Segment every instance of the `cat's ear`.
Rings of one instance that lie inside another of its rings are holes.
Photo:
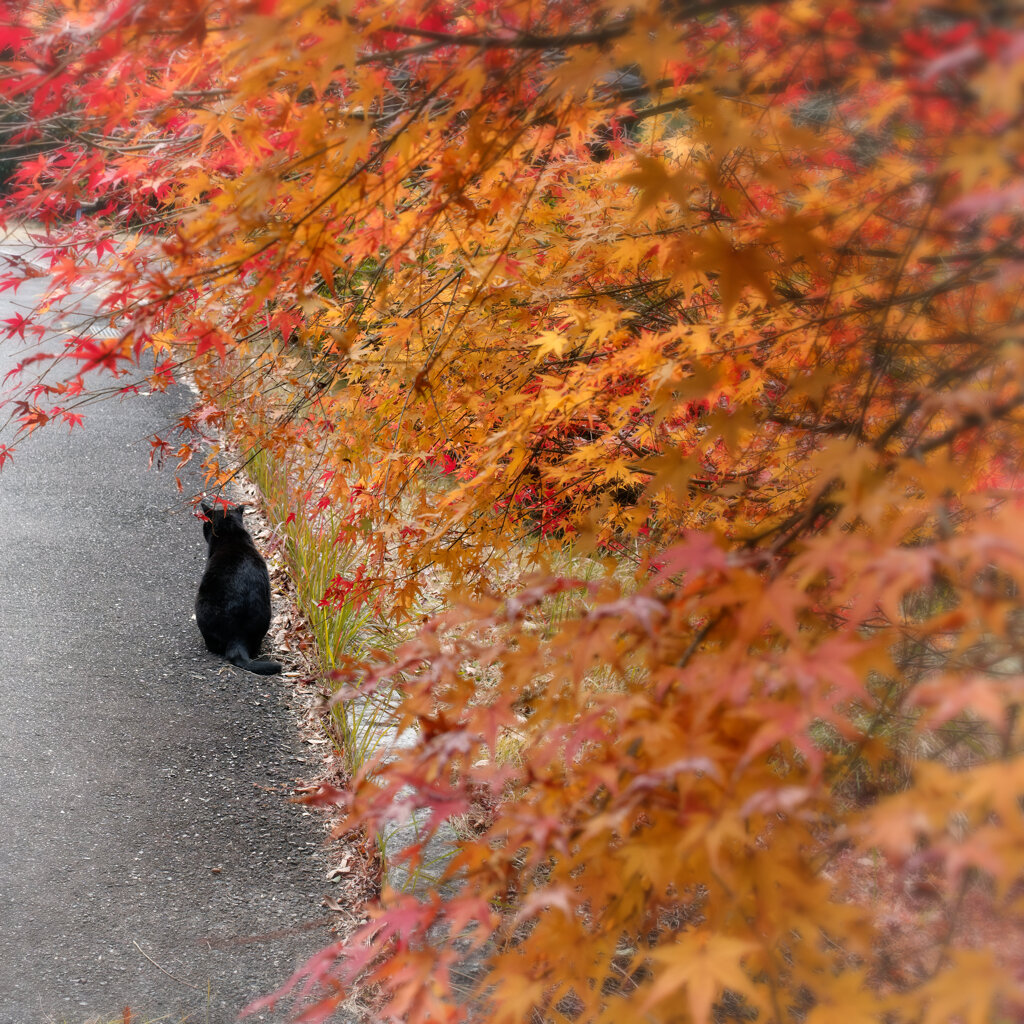
[[[200,505],[200,510],[202,514],[208,518],[212,518],[213,506],[205,499],[203,499]]]
[[[244,515],[246,510],[249,506],[245,504],[240,504],[230,508],[230,513],[237,516],[238,520],[241,521]]]

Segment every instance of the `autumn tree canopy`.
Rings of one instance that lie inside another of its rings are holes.
[[[326,950],[301,979],[323,982],[322,1019],[358,976],[380,983],[381,1018],[608,1021],[990,1021],[1019,1014],[1022,754],[1022,411],[1021,277],[1024,27],[1018,5],[971,0],[670,0],[666,2],[321,0],[8,0],[0,6],[2,130],[24,159],[7,184],[6,223],[29,225],[38,246],[30,263],[11,258],[2,288],[46,272],[54,282],[47,308],[0,329],[25,354],[4,387],[0,465],[36,427],[77,423],[96,388],[161,388],[188,371],[204,397],[176,435],[151,440],[155,461],[188,459],[215,426],[243,453],[266,452],[288,467],[304,515],[329,507],[365,556],[355,577],[336,579],[324,600],[365,604],[400,626],[436,610],[415,636],[388,654],[355,655],[343,674],[344,695],[395,684],[417,745],[357,770],[350,792],[320,791],[372,835],[387,827],[398,802],[432,828],[455,815],[470,823],[446,872],[459,886],[445,903],[391,892],[351,944]],[[467,945],[479,945],[489,965],[475,994],[452,992]],[[80,333],[44,334],[48,315],[72,305],[87,315]]]

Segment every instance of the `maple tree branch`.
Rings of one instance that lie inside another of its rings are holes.
[[[695,633],[683,654],[675,663],[677,668],[685,668],[690,662],[700,646],[710,633],[722,620],[726,616],[726,611],[723,607],[705,622]]]
[[[428,40],[436,46],[472,47],[483,50],[500,49],[554,51],[589,45],[603,45],[621,38],[633,30],[633,15],[626,15],[616,22],[603,27],[552,35],[542,35],[523,30],[506,36],[477,33],[451,33],[409,25],[391,24],[381,30]],[[752,6],[771,7],[786,0],[692,0],[677,4],[673,15],[680,19],[700,18],[712,14]],[[398,51],[406,54],[424,52],[424,46]]]
[[[462,271],[460,268],[443,287],[447,287],[450,282],[455,284],[451,298],[447,304],[442,324],[433,342],[424,365],[415,378],[411,386],[407,388],[403,404],[396,421],[395,434],[392,444],[392,456],[397,451],[402,421],[412,395],[423,388],[422,381],[426,380],[431,366],[434,353],[444,334],[447,329],[448,319],[458,293],[458,285],[462,277]],[[393,461],[389,460],[381,487],[386,499],[389,478]],[[440,288],[431,296],[431,300],[444,288]]]
[[[384,30],[426,39],[437,45],[452,46],[469,46],[480,49],[547,50],[557,50],[569,47],[607,43],[626,35],[632,28],[632,19],[628,17],[613,25],[585,32],[572,32],[554,36],[542,36],[527,32],[519,32],[507,37],[474,33],[447,33],[413,26],[393,25],[389,26]]]
[[[356,66],[375,64],[388,64],[397,63],[410,56],[418,56],[435,51],[439,47],[438,43],[433,41],[418,45],[361,55],[356,61]],[[334,70],[343,71],[344,65],[338,65]]]
[[[919,442],[906,452],[906,457],[919,459],[931,452],[951,444],[964,432],[984,426],[989,423],[1005,419],[1012,412],[1024,405],[1024,393],[1017,394],[997,404],[983,412],[972,412],[963,416],[960,422],[950,427],[938,435],[925,441]]]

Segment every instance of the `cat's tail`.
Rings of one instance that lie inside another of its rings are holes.
[[[240,643],[229,648],[225,653],[226,659],[233,664],[251,672],[263,675],[271,675],[281,673],[282,665],[278,662],[267,659],[250,659],[246,650]]]

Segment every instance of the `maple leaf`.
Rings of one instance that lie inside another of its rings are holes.
[[[217,355],[220,359],[224,359],[226,355],[226,347],[221,331],[215,328],[207,328],[200,336],[195,348],[196,357],[212,349],[215,350]]]
[[[640,170],[621,176],[618,180],[625,184],[632,185],[640,190],[640,200],[637,210],[638,214],[659,202],[661,198],[666,196],[673,199],[681,206],[687,205],[690,198],[690,193],[696,182],[688,173],[682,170],[670,175],[663,162],[655,158],[638,155],[635,158]]]
[[[60,414],[62,418],[69,426],[69,432],[77,426],[84,427],[83,417],[69,410],[61,410]]]
[[[539,363],[546,355],[553,355],[560,359],[569,341],[564,334],[554,331],[545,331],[530,343],[535,347],[534,360]]]
[[[753,942],[704,932],[692,932],[677,936],[672,945],[659,947],[649,955],[658,968],[653,981],[644,993],[643,1007],[648,1011],[658,1003],[684,989],[691,1017],[696,1024],[706,1024],[710,1021],[713,1001],[727,988],[743,994],[753,986],[742,968],[743,958],[758,948]]]
[[[119,361],[129,361],[131,357],[125,353],[123,343],[118,338],[109,338],[98,342],[91,339],[81,339],[74,346],[71,354],[73,358],[81,360],[83,364],[81,372],[85,373],[97,369],[105,369],[116,376],[120,373],[118,366]]]
[[[878,996],[872,989],[870,982],[861,971],[847,971],[830,980],[830,984],[822,990],[820,1000],[807,1016],[808,1024],[828,1024],[840,1014],[854,1024],[875,1024],[887,1008],[888,1001]]]
[[[16,334],[24,340],[25,328],[32,322],[19,313],[17,313],[12,317],[4,319],[3,323],[7,325],[7,336],[11,337]]]
[[[21,375],[26,367],[37,362],[46,361],[54,359],[53,355],[49,353],[35,353],[18,362],[5,376],[5,380]]]
[[[26,407],[24,411],[16,417],[21,426],[18,433],[25,432],[30,434],[40,427],[46,424],[51,419],[50,414],[37,406],[35,407]]]
[[[524,982],[520,977],[503,984],[499,983],[495,995],[491,1017],[497,1024],[516,1024],[530,1017],[535,1008],[544,1004],[547,991],[550,986],[546,981],[542,980]]]
[[[962,1018],[969,1024],[984,1024],[991,1019],[990,1013],[993,1002],[1001,993],[1011,994],[1017,987],[997,963],[991,951],[959,949],[951,953],[949,967],[926,983],[919,994],[926,1004],[923,1024],[941,1024],[955,1018]]]

